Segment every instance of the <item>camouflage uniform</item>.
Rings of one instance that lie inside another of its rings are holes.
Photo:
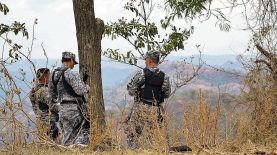
[[[37,118],[40,122],[40,124],[47,125],[49,125],[49,109],[48,105],[49,101],[49,96],[47,92],[48,92],[48,86],[43,84],[36,84],[35,87],[33,87],[29,95],[30,100],[32,104],[33,110]]]
[[[49,96],[47,92],[48,92],[48,82],[49,74],[50,72],[48,68],[41,68],[37,70],[36,75],[37,81],[38,81],[32,89],[29,95],[30,100],[32,104],[33,110],[35,114],[37,119],[36,122],[36,126],[38,130],[40,136],[41,136],[47,133],[48,135],[49,131]]]
[[[48,85],[39,83],[35,85],[35,86],[31,91],[29,95],[29,97],[31,101],[34,112],[36,114],[37,120],[37,127],[40,134],[45,134],[46,132],[48,136],[49,135],[51,139],[55,140],[57,138],[58,134],[58,129],[55,123],[57,118],[53,109],[50,105],[50,108],[49,106],[51,102],[50,97],[48,93]],[[38,80],[44,76],[48,76],[46,75],[50,73],[50,71],[48,68],[41,68],[37,70],[37,74],[36,75]],[[50,77],[45,77],[48,78]]]
[[[84,96],[90,90],[89,86],[84,83],[81,79],[79,73],[77,73],[68,68],[64,63],[62,66],[58,68],[52,73],[49,84],[49,92],[52,99],[56,99],[56,102],[51,102],[55,104],[59,104],[59,122],[61,126],[62,132],[62,145],[68,146],[74,144],[87,144],[89,139],[89,128],[87,125],[87,121],[84,116],[85,110],[82,105],[86,104],[84,100],[80,97],[72,96],[72,94],[70,93],[74,93],[80,96]],[[71,58],[75,60],[75,54],[68,52],[63,52],[63,58]],[[71,88],[73,92],[69,93],[68,87],[64,86],[67,84]],[[62,75],[64,72],[64,76]]]
[[[135,98],[134,104],[130,114],[126,122],[126,125],[125,132],[127,136],[127,140],[128,146],[132,149],[138,148],[138,139],[145,129],[150,139],[150,144],[151,142],[151,130],[154,128],[155,124],[161,125],[163,119],[162,115],[163,111],[161,104],[163,103],[159,103],[159,105],[153,101],[149,101],[148,103],[152,103],[152,105],[148,104],[145,104],[145,102],[141,100],[140,96],[139,96],[141,87],[144,87],[145,83],[145,75],[144,71],[138,71],[135,75],[131,80],[131,82],[127,85],[127,89],[129,93],[129,95],[136,97]],[[164,98],[168,98],[171,92],[169,77],[165,74],[163,83],[161,88],[164,95]],[[150,71],[150,72],[154,72],[158,73],[160,72],[159,68],[153,67],[155,68],[151,68],[148,67],[144,68]]]

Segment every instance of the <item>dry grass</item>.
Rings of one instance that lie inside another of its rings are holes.
[[[211,104],[208,104],[203,97],[202,91],[200,89],[199,96],[199,102],[196,106],[192,107],[188,107],[184,115],[183,126],[183,133],[185,138],[190,146],[198,148],[209,148],[214,146],[218,143],[217,142],[219,135],[218,124],[221,114],[221,107],[219,103],[218,103],[213,111],[212,110]]]
[[[112,114],[107,116],[107,125],[104,133],[96,128],[93,130],[98,134],[93,135],[93,140],[88,148],[71,148],[60,146],[51,141],[45,134],[41,134],[43,129],[39,124],[34,121],[21,104],[27,99],[23,97],[20,103],[16,96],[18,93],[15,88],[11,88],[9,94],[11,95],[1,102],[1,111],[2,113],[0,121],[1,127],[0,137],[1,147],[0,153],[7,154],[164,154],[169,152],[169,146],[174,146],[187,145],[194,150],[188,154],[234,154],[253,153],[259,151],[263,151],[268,153],[273,152],[277,145],[276,134],[276,127],[272,123],[276,119],[274,111],[275,106],[270,98],[259,99],[259,104],[255,104],[255,108],[249,108],[250,110],[244,113],[235,113],[226,109],[222,109],[220,101],[215,106],[208,102],[203,96],[202,91],[199,91],[198,102],[185,107],[184,115],[176,117],[184,117],[177,128],[173,120],[174,114],[164,113],[164,122],[161,129],[159,123],[155,121],[157,116],[155,112],[148,114],[140,114],[143,119],[152,120],[153,127],[145,125],[143,134],[139,139],[140,150],[133,151],[128,149],[126,143],[126,136],[124,133],[126,114],[126,108],[119,109]],[[35,124],[38,129],[33,129],[29,124]],[[222,126],[222,119],[223,115],[225,119]],[[5,80],[9,81],[9,77]],[[253,112],[256,117],[253,117]]]

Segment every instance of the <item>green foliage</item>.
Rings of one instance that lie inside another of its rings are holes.
[[[21,32],[24,38],[25,36],[28,40],[29,35],[28,37],[28,32],[25,26],[25,23],[21,23],[16,21],[13,21],[15,22],[10,25],[2,24],[1,22],[0,27],[0,35],[2,35],[9,32],[13,32],[16,35],[18,35],[19,32]]]
[[[104,36],[108,36],[113,40],[118,39],[119,37],[124,39],[133,46],[134,50],[127,52],[127,55],[122,54],[119,50],[108,49],[103,52],[104,55],[110,58],[124,63],[128,63],[132,65],[136,65],[138,58],[134,57],[137,53],[143,59],[146,52],[152,50],[157,50],[161,52],[162,60],[171,53],[175,51],[183,50],[185,42],[193,32],[193,27],[186,28],[183,26],[178,28],[174,23],[175,16],[185,18],[191,15],[195,15],[197,12],[201,12],[206,7],[203,7],[205,3],[203,2],[201,6],[197,7],[194,5],[189,7],[187,15],[179,14],[172,12],[168,12],[170,13],[160,20],[160,23],[156,23],[151,19],[154,9],[159,9],[153,5],[153,0],[133,0],[126,3],[124,9],[132,14],[134,18],[127,19],[123,17],[116,22],[106,24],[105,29]],[[170,2],[170,6],[175,5]]]
[[[5,16],[9,11],[8,7],[4,4],[0,2],[0,12],[3,12]]]
[[[168,9],[169,9],[171,13],[167,16],[163,22],[165,26],[176,18],[182,18],[189,19],[194,20],[192,19],[204,17],[205,19],[203,20],[208,20],[211,16],[215,17],[217,20],[216,25],[217,23],[221,31],[229,31],[230,27],[230,21],[229,21],[221,10],[222,9],[215,8],[217,9],[211,9],[210,6],[212,2],[212,0],[166,0],[165,4]]]
[[[174,19],[175,17],[182,18],[189,18],[193,19],[194,18],[198,15],[200,15],[203,11],[207,10],[206,6],[211,3],[211,0],[166,0],[165,5],[172,11],[169,18],[173,18]]]
[[[125,63],[132,65],[136,65],[138,60],[131,51],[128,51],[126,55],[125,54],[121,54],[117,48],[116,50],[110,49],[106,49],[108,50],[104,51],[103,55],[104,55],[112,59],[116,60],[120,62]]]
[[[162,60],[172,52],[177,52],[184,49],[185,42],[190,37],[194,30],[194,26],[187,26],[181,25],[177,26],[176,21],[184,22],[198,18],[204,18],[206,21],[210,16],[214,16],[217,20],[216,25],[219,25],[220,30],[228,31],[230,28],[229,22],[220,9],[210,10],[211,0],[165,0],[164,3],[160,4],[156,1],[152,0],[131,0],[125,4],[124,8],[132,17],[131,19],[123,17],[117,21],[106,24],[104,35],[114,40],[122,38],[134,48],[126,54],[122,54],[123,51],[110,49],[103,51],[103,55],[120,62],[135,65],[138,59],[143,59],[145,52],[152,50],[157,50],[161,52]],[[164,16],[158,19],[159,15],[151,16],[156,13],[155,11],[165,12]],[[128,53],[132,53],[132,56],[128,56]],[[139,57],[135,56],[139,55]]]
[[[18,44],[13,42],[12,39],[9,39],[8,34],[11,32],[15,34],[13,35],[19,35],[17,34],[21,33],[23,37],[29,38],[28,32],[25,26],[25,23],[21,23],[17,21],[14,21],[11,25],[3,24],[5,23],[0,23],[0,36],[4,41],[4,42],[8,44],[10,48],[8,51],[8,56],[10,57],[5,60],[5,61],[9,60],[11,58],[10,62],[14,62],[22,58],[20,55],[21,55],[19,51],[22,47],[22,46]],[[0,3],[0,12],[3,12],[6,16],[9,11],[9,9],[6,4]],[[4,52],[3,50],[2,52]]]

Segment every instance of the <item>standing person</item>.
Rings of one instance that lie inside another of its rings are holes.
[[[48,85],[50,73],[50,70],[47,68],[41,68],[37,70],[36,77],[35,86],[32,88],[30,94],[29,92],[29,97],[32,104],[32,107],[37,119],[37,126],[40,136],[47,133],[48,130],[50,125],[49,122],[49,104]]]
[[[151,51],[146,53],[145,61],[146,67],[142,70],[138,71],[127,86],[127,88],[129,95],[134,96],[134,105],[128,118],[126,122],[126,127],[125,132],[127,135],[127,140],[128,146],[132,149],[138,148],[138,139],[143,132],[143,129],[147,128],[152,130],[156,121],[160,126],[163,120],[162,113],[162,104],[165,98],[168,98],[171,92],[169,77],[162,71],[158,67],[160,59],[160,53],[156,51]],[[149,135],[151,138],[151,132]]]
[[[87,75],[83,77],[85,79],[81,80],[79,73],[73,71],[74,65],[79,64],[76,60],[75,54],[68,52],[62,52],[62,64],[60,68],[55,69],[51,76],[49,86],[49,91],[51,99],[57,101],[51,102],[59,105],[59,122],[61,126],[62,134],[62,145],[68,146],[75,144],[79,144],[83,146],[87,146],[89,139],[89,129],[88,122],[86,118],[87,104],[84,97],[88,92],[90,88],[84,81],[86,81],[88,77]]]

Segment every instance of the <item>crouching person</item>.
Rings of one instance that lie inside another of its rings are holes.
[[[59,107],[59,123],[61,127],[62,132],[62,145],[68,146],[77,144],[78,145],[87,146],[89,141],[90,130],[88,124],[89,124],[85,116],[86,116],[86,109],[83,107],[87,107],[86,102],[84,97],[88,92],[90,88],[80,77],[79,73],[72,71],[74,65],[78,64],[74,54],[70,52],[62,52],[62,64],[60,68],[55,69],[51,76],[49,86],[49,91],[52,98],[56,98],[56,102]]]

